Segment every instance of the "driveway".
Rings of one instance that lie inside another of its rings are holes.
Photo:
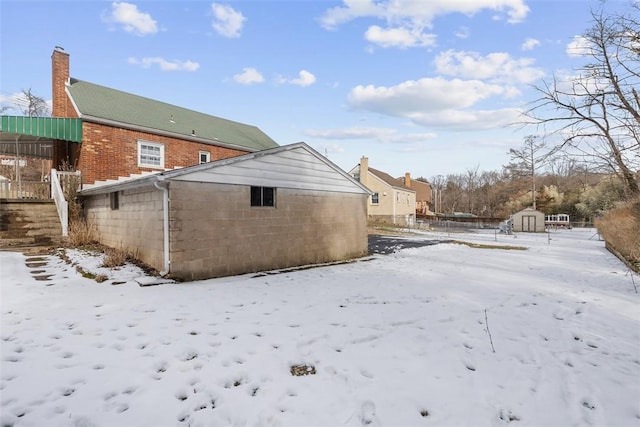
[[[369,234],[368,239],[369,254],[389,254],[405,248],[412,248],[428,246],[447,242],[449,241],[435,240],[427,240],[425,239],[415,240],[394,236]]]

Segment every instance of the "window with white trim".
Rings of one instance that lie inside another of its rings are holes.
[[[207,163],[210,162],[210,152],[206,151],[200,151],[199,154],[199,164]]]
[[[142,167],[159,168],[164,168],[164,145],[145,141],[138,141],[138,166]]]
[[[379,204],[379,193],[376,192],[371,195],[371,204]]]

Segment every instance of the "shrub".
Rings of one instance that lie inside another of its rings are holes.
[[[119,249],[108,247],[106,247],[104,251],[105,255],[102,267],[112,268],[122,266],[130,259],[129,255],[126,251]]]
[[[640,263],[640,198],[626,203],[608,211],[605,215],[595,221],[596,226],[604,239],[611,247],[632,263]]]
[[[73,247],[82,247],[96,244],[98,241],[97,237],[98,233],[96,228],[87,224],[85,220],[76,220],[69,223],[69,231],[68,242]]]

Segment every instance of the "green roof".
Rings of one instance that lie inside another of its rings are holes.
[[[62,140],[74,142],[82,142],[82,120],[75,118],[32,117],[24,116],[8,116],[2,115],[0,118],[0,133],[4,134],[0,139],[7,140],[17,137],[24,141],[45,139],[56,140]]]
[[[74,103],[85,121],[102,120],[117,122],[123,126],[141,127],[151,132],[156,130],[190,138],[195,137],[215,145],[229,145],[254,151],[276,147],[279,145],[257,127],[213,116],[143,97],[71,78],[68,89]]]

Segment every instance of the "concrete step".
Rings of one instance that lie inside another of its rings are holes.
[[[55,204],[50,200],[35,200],[1,199],[0,204],[0,248],[7,248],[28,247],[36,245],[58,245],[62,238],[62,229]]]
[[[53,238],[45,236],[33,236],[35,237],[17,238],[4,238],[0,239],[0,250],[6,250],[21,251],[25,249],[48,247],[55,247],[63,245],[66,240],[61,236],[58,238]]]

